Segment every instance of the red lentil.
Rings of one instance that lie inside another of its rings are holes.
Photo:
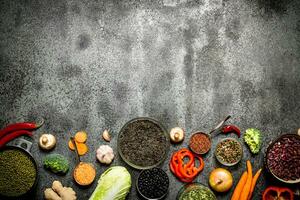
[[[194,134],[193,134],[190,140],[189,145],[190,149],[195,153],[199,154],[203,154],[207,153],[210,149],[211,145],[211,142],[209,136],[208,136],[204,133],[199,132]]]

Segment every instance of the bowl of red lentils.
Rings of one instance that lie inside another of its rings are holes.
[[[210,150],[211,146],[211,140],[209,135],[205,133],[201,132],[197,132],[193,134],[192,135],[189,142],[189,146],[192,151],[197,154],[201,154],[199,155],[205,154]]]

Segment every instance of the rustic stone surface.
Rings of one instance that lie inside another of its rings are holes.
[[[65,185],[71,186],[75,189],[80,200],[87,200],[96,186],[97,180],[89,188],[79,188],[72,180],[71,170],[66,176],[57,176],[43,169],[41,160],[46,153],[38,149],[38,136],[45,132],[55,134],[58,140],[57,146],[52,152],[61,153],[68,157],[74,168],[75,162],[74,154],[67,148],[68,132],[74,133],[79,130],[86,130],[88,134],[89,153],[82,160],[94,163],[97,168],[97,179],[107,167],[96,162],[95,151],[100,144],[107,143],[100,137],[105,128],[111,129],[112,139],[110,145],[117,151],[116,140],[118,132],[126,121],[139,116],[148,116],[157,119],[169,130],[175,126],[181,126],[188,132],[185,142],[180,145],[172,145],[167,159],[162,167],[170,176],[170,191],[167,199],[174,200],[179,189],[183,185],[169,172],[168,163],[171,154],[174,150],[187,146],[187,142],[192,132],[199,130],[207,132],[229,113],[234,117],[229,122],[239,126],[243,132],[248,127],[260,128],[264,134],[264,145],[260,154],[256,156],[251,155],[245,146],[243,161],[237,166],[227,168],[233,173],[235,184],[245,167],[245,160],[251,159],[255,170],[263,166],[263,153],[268,143],[281,132],[292,132],[300,127],[300,0],[166,0],[141,2],[136,0],[108,1],[75,0],[71,1],[22,1],[12,0],[0,2],[0,53],[0,125],[40,117],[44,117],[46,121],[45,125],[35,133],[32,152],[40,167],[40,179],[35,198],[42,199],[44,188],[50,186],[53,180],[60,180]],[[206,166],[203,172],[197,177],[197,181],[207,185],[209,172],[213,168],[219,166],[211,150],[204,158]],[[261,193],[269,179],[264,175],[258,182],[254,199],[260,199]],[[139,172],[127,166],[133,176],[133,185],[128,199],[136,199],[135,181]],[[126,165],[118,155],[112,165]],[[217,142],[225,136],[219,135],[213,139],[213,149]],[[229,199],[230,193],[218,195],[218,199]]]

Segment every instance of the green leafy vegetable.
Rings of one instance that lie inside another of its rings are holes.
[[[43,160],[43,164],[46,169],[50,169],[52,172],[57,173],[64,174],[68,171],[69,167],[69,163],[68,161],[63,155],[59,154],[49,154],[51,155],[47,155]]]
[[[247,129],[245,134],[244,135],[244,139],[247,145],[249,146],[250,150],[253,154],[257,154],[260,150],[262,142],[262,133],[258,129],[252,128],[248,128],[250,129]]]
[[[95,190],[89,200],[125,200],[126,196],[128,193],[130,189],[131,185],[131,176],[130,174],[125,167],[117,166],[113,166],[115,167],[111,167],[104,172],[101,176],[98,182],[98,184]]]

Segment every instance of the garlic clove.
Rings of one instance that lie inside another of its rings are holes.
[[[105,129],[102,135],[103,139],[108,142],[112,141],[111,140],[111,137],[107,129]]]

